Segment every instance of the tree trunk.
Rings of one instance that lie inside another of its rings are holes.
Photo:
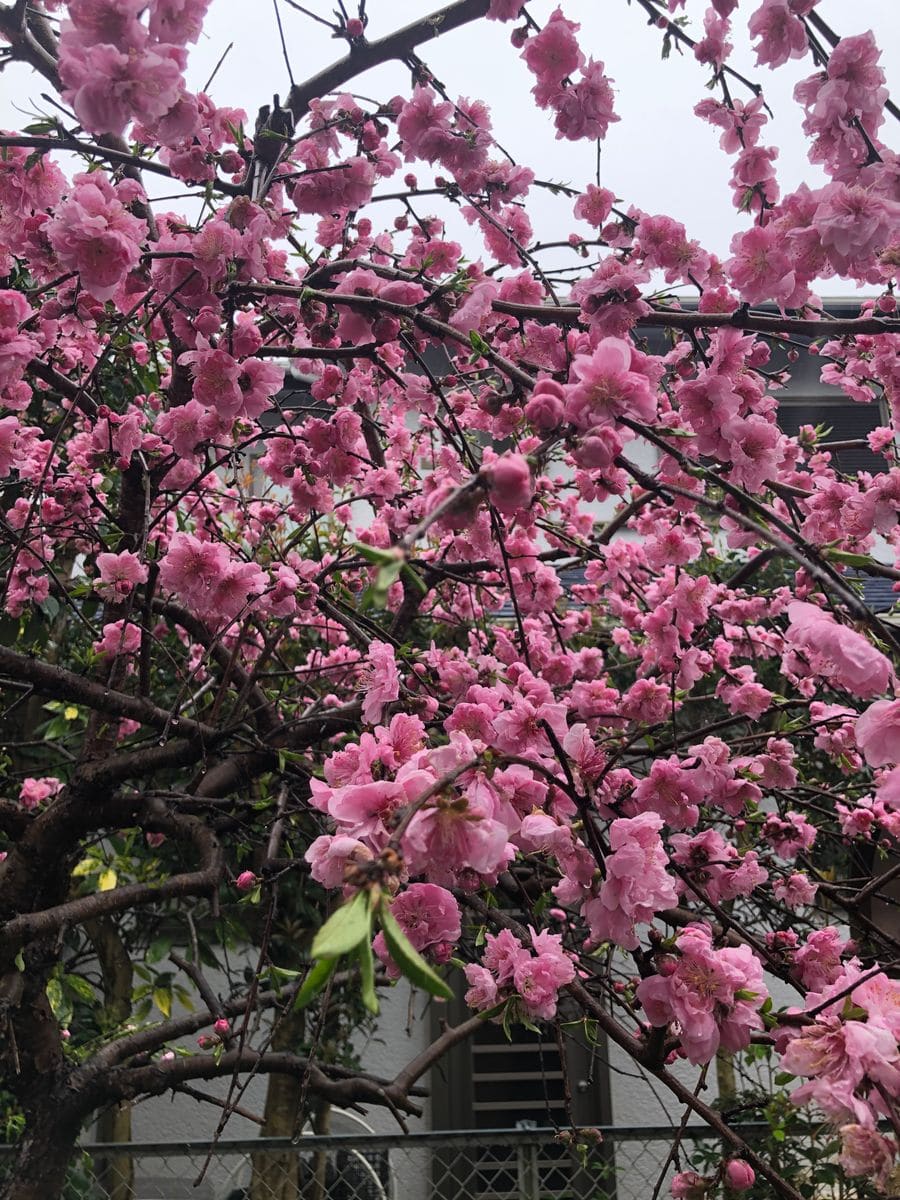
[[[282,1152],[259,1153],[252,1156],[252,1176],[249,1194],[250,1200],[297,1200],[300,1195],[299,1156],[293,1149]],[[297,1128],[303,1081],[295,1076],[273,1074],[269,1077],[264,1115],[264,1124],[260,1132],[261,1137],[291,1137]],[[289,1012],[281,1021],[272,1040],[272,1050],[293,1050],[302,1040],[304,1032],[304,1012]]]
[[[132,1007],[133,970],[127,949],[114,922],[107,918],[85,922],[85,929],[96,952],[101,969],[105,1003],[105,1024],[110,1028],[118,1027],[128,1020]],[[134,1163],[129,1153],[98,1157],[95,1161],[95,1174],[106,1200],[134,1200]],[[100,1143],[117,1144],[129,1143],[132,1138],[132,1115],[130,1102],[124,1102],[101,1111],[97,1121],[94,1138]]]
[[[134,1200],[134,1164],[131,1154],[123,1153],[94,1158],[94,1172],[98,1183],[103,1190],[104,1200]],[[130,1104],[124,1102],[104,1110],[98,1117],[95,1132],[96,1140],[101,1143],[116,1144],[128,1144],[132,1139],[132,1116]]]
[[[17,1152],[10,1166],[10,1174],[0,1188],[0,1200],[61,1200],[69,1168],[74,1155],[80,1128],[80,1121],[66,1118],[56,1105],[48,1103],[44,1113],[30,1124],[17,1146]]]

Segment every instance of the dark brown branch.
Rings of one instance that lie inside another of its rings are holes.
[[[363,1102],[418,1116],[421,1111],[395,1082],[387,1083],[361,1075],[334,1079],[323,1068],[307,1059],[285,1052],[260,1052],[246,1047],[215,1056],[205,1054],[177,1058],[140,1067],[118,1067],[105,1077],[101,1086],[111,1094],[123,1099],[134,1098],[141,1095],[158,1095],[189,1080],[218,1078],[251,1071],[258,1074],[278,1074],[302,1077],[308,1091],[320,1096],[337,1106],[345,1108]]]
[[[189,737],[203,737],[214,741],[218,732],[210,727],[160,708],[149,701],[120,692],[64,669],[16,652],[8,647],[0,646],[0,671],[16,679],[27,679],[38,694],[82,705],[95,712],[122,719],[131,719],[161,730],[172,730]]]
[[[146,827],[178,837],[187,837],[194,843],[200,858],[200,866],[195,871],[182,873],[158,884],[133,884],[82,897],[32,913],[25,913],[8,921],[0,934],[0,952],[9,954],[36,938],[55,933],[63,927],[175,897],[211,894],[224,876],[224,853],[215,834],[196,818],[188,816],[159,816],[146,823]]]
[[[16,147],[31,148],[51,152],[55,150],[88,155],[115,164],[160,175],[171,179],[175,178],[169,168],[155,160],[144,158],[109,145],[83,142],[69,136],[7,135],[0,137],[0,147]],[[229,195],[241,195],[243,190],[241,185],[216,179],[212,184],[213,189]]]
[[[462,26],[485,15],[489,6],[489,0],[461,0],[438,10],[377,41],[355,43],[350,53],[303,83],[291,86],[286,103],[297,122],[308,112],[311,101],[331,93],[369,69],[392,60],[403,61],[417,46]]]

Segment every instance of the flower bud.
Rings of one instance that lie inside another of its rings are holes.
[[[531,469],[526,458],[518,454],[507,454],[495,461],[485,473],[488,482],[490,502],[502,513],[511,516],[529,506],[533,491]]]
[[[524,413],[527,420],[541,433],[549,433],[558,428],[564,418],[564,406],[562,400],[556,395],[548,391],[535,389],[534,393],[525,406]]]
[[[730,1188],[737,1191],[744,1191],[750,1188],[755,1181],[755,1173],[751,1166],[743,1159],[731,1159],[725,1166],[725,1181]]]
[[[708,1193],[708,1181],[694,1171],[679,1172],[673,1177],[670,1187],[671,1194],[674,1200],[705,1200]]]
[[[248,870],[241,873],[236,880],[236,887],[241,891],[248,891],[255,887],[257,881],[257,877],[254,872]]]

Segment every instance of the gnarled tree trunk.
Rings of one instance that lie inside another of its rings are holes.
[[[291,1149],[283,1152],[253,1154],[252,1159],[252,1176],[249,1194],[250,1200],[297,1200],[300,1194],[299,1155]],[[292,1136],[296,1130],[302,1093],[302,1080],[296,1075],[273,1074],[269,1077],[263,1124],[260,1132],[262,1137],[279,1137]],[[304,1032],[304,1012],[289,1012],[280,1022],[275,1032],[272,1043],[272,1050],[293,1050],[302,1040]]]

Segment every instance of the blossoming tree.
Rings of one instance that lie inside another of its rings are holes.
[[[381,39],[369,40],[365,0],[328,19],[347,52],[256,118],[187,89],[184,70],[210,0],[18,0],[0,7],[5,63],[25,63],[57,94],[44,122],[0,138],[0,440],[5,770],[0,949],[3,1076],[26,1121],[5,1200],[59,1197],[79,1130],[99,1108],[221,1078],[257,1073],[295,1076],[306,1096],[415,1114],[427,1069],[484,1021],[554,1023],[562,1001],[666,1087],[724,1146],[718,1168],[677,1172],[672,1194],[697,1199],[753,1186],[787,1200],[800,1193],[671,1067],[709,1064],[718,1051],[768,1053],[800,1106],[810,1106],[840,1130],[842,1170],[890,1190],[900,1127],[898,932],[882,915],[900,868],[900,713],[897,627],[866,607],[860,578],[894,578],[900,497],[894,426],[900,415],[900,331],[892,290],[900,254],[900,185],[887,127],[896,117],[871,33],[831,30],[811,0],[714,0],[694,35],[676,0],[640,0],[615,19],[650,18],[645,36],[697,58],[698,118],[714,128],[735,193],[732,251],[722,262],[667,215],[643,212],[598,180],[563,188],[503,152],[484,103],[449,92],[427,69],[428,43],[472,21],[503,22],[534,79],[532,119],[569,141],[602,141],[617,120],[615,88],[567,6],[537,17],[515,0],[459,0]],[[238,898],[263,914],[255,973],[223,999],[208,986],[198,951],[176,960],[192,1013],[124,998],[113,1011],[74,968],[111,928],[121,943],[151,922],[215,913]],[[473,1014],[386,1080],[323,1060],[313,1041],[275,1050],[255,1014],[326,1013],[335,987],[351,987],[368,1010],[401,974],[440,1003],[460,977]],[[825,381],[887,414],[868,441],[885,466],[877,476],[847,474],[825,428],[779,429],[777,355],[813,341]],[[810,73],[794,90],[811,158],[828,182],[779,191],[763,90],[729,65],[731,39],[750,37],[765,69],[806,57]],[[333,897],[298,971],[285,972],[265,931],[280,900],[304,871]],[[362,100],[351,89],[357,75],[390,59],[408,68],[402,95]],[[528,200],[548,185],[560,199],[563,224],[553,246],[534,241]],[[869,290],[852,320],[830,316],[815,291],[835,278]],[[281,402],[288,362],[308,380],[302,407]],[[466,258],[444,223],[453,210],[470,226]],[[571,252],[575,269],[551,269],[547,250]],[[652,326],[669,331],[663,353],[648,350]],[[655,467],[639,466],[638,444],[655,448]]]

